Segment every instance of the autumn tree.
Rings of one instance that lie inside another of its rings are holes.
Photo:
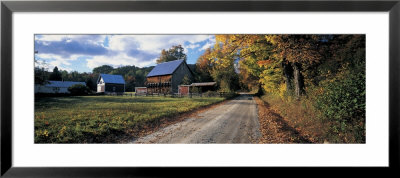
[[[160,56],[156,61],[157,64],[170,61],[177,60],[185,60],[186,62],[187,57],[185,53],[184,52],[184,48],[180,45],[176,45],[178,46],[173,46],[169,49],[167,50],[163,49],[161,52]]]
[[[211,74],[213,68],[213,64],[210,59],[212,51],[211,48],[207,48],[203,54],[198,58],[195,66],[196,80],[199,82],[208,82],[213,81]]]
[[[241,34],[239,35],[216,35],[216,43],[209,58],[213,65],[213,76],[214,80],[222,78],[224,71],[229,71],[232,63],[238,62],[240,85],[245,88],[260,88],[272,95],[278,95],[287,102],[291,102],[292,95],[299,99],[297,103],[305,100],[310,103],[330,121],[330,134],[339,135],[334,142],[365,142],[365,35],[251,35]],[[227,85],[223,82],[219,82],[221,86]]]
[[[321,60],[321,52],[319,47],[320,41],[320,36],[316,35],[217,35],[216,38],[217,42],[221,44],[220,51],[224,56],[238,58],[240,59],[240,67],[244,69],[249,74],[251,74],[253,79],[259,80],[263,87],[268,92],[275,92],[281,89],[283,84],[287,87],[284,89],[288,92],[294,91],[295,96],[299,96],[305,93],[304,76],[303,71]]]
[[[259,61],[265,60],[269,58],[271,49],[269,45],[263,35],[216,35],[216,49],[218,49],[219,54],[214,53],[224,57],[216,64],[226,66],[226,64],[230,64],[233,60],[238,61],[238,70],[241,74],[240,76],[242,80],[241,85],[247,85],[247,87],[252,89],[252,90],[261,88],[262,83],[261,79],[264,72],[264,67],[261,65],[259,65]],[[266,86],[272,86],[270,85],[263,85]]]
[[[274,53],[277,59],[281,60],[283,70],[286,80],[287,85],[287,89],[291,89],[291,79],[293,82],[295,96],[299,96],[304,94],[304,81],[303,70],[309,66],[311,66],[315,63],[319,63],[321,59],[321,52],[319,47],[320,41],[320,36],[316,35],[267,35],[266,38],[270,43],[274,45]]]

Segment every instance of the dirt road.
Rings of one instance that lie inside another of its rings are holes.
[[[164,128],[159,131],[138,139],[132,143],[256,143],[261,135],[259,128],[260,127],[257,114],[257,106],[251,95],[241,94],[241,95],[219,106],[199,114],[193,117],[185,119],[184,121],[174,124]]]

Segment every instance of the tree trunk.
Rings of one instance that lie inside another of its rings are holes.
[[[262,87],[262,85],[260,84],[258,84],[258,90],[256,94],[256,96],[262,96],[264,93]]]
[[[291,63],[285,60],[282,63],[284,75],[285,76],[286,90],[288,92],[289,92],[293,89],[292,85],[293,73],[293,69]]]
[[[301,73],[301,65],[298,63],[294,63],[293,67],[294,71],[293,73],[294,77],[295,93],[296,96],[298,97],[303,94],[304,94],[304,82],[303,77]]]

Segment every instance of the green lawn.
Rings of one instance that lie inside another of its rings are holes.
[[[35,118],[34,122],[35,130],[35,143],[101,143],[106,142],[111,143],[116,142],[122,137],[139,131],[143,128],[157,126],[163,118],[172,117],[178,114],[192,110],[196,108],[218,102],[224,100],[224,98],[180,98],[141,96],[143,97],[111,96],[82,96],[78,97],[59,97],[39,98],[35,100]]]

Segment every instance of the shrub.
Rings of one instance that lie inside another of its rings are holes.
[[[317,98],[316,107],[322,111],[327,119],[332,120],[332,133],[337,134],[341,140],[336,140],[339,142],[343,141],[348,142],[365,142],[365,114],[366,98],[365,74],[362,72],[353,72],[348,74],[344,77],[338,78],[326,84],[324,88],[324,92]]]
[[[219,95],[219,93],[215,91],[208,91],[204,93],[203,92],[203,96],[208,97],[218,97]]]
[[[224,96],[224,97],[228,99],[233,98],[239,95],[235,92],[227,92],[229,93],[225,93]]]
[[[68,88],[68,91],[73,95],[86,95],[90,93],[90,89],[85,85],[79,84],[75,84]]]

